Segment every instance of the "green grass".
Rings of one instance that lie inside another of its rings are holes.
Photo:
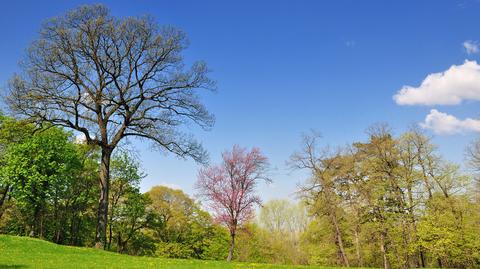
[[[311,269],[318,268],[326,269],[326,267],[302,266],[288,266],[251,263],[231,263],[215,261],[169,259],[146,257],[140,257],[125,255],[89,248],[73,247],[59,245],[49,242],[33,238],[12,236],[0,235],[0,268],[140,268],[197,269],[209,268],[228,269],[244,269],[251,268],[264,269],[299,268]]]

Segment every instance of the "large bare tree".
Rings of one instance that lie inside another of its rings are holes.
[[[42,26],[39,38],[32,43],[22,64],[22,73],[14,76],[11,80],[6,100],[14,113],[23,115],[40,123],[44,122],[73,129],[83,134],[87,143],[101,147],[100,182],[101,191],[99,201],[96,247],[104,247],[106,240],[110,160],[113,151],[125,137],[135,137],[152,141],[162,149],[182,157],[191,157],[198,162],[205,159],[205,151],[181,126],[187,123],[194,123],[207,130],[213,125],[214,119],[201,102],[197,93],[201,89],[214,89],[214,84],[207,76],[208,71],[205,63],[197,62],[186,70],[181,52],[185,49],[187,41],[183,32],[173,27],[160,27],[149,17],[135,17],[119,18],[113,17],[105,6],[99,5],[81,6],[63,16],[51,19]]]

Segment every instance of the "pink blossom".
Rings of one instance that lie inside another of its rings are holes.
[[[214,165],[200,170],[198,174],[198,180],[196,183],[196,188],[201,196],[203,196],[208,202],[208,206],[212,211],[216,220],[229,228],[231,235],[235,236],[236,228],[252,218],[254,211],[254,206],[261,202],[260,198],[255,192],[257,184],[261,181],[271,181],[266,175],[266,170],[268,166],[268,160],[257,147],[248,152],[247,149],[235,145],[231,151],[225,151],[222,155],[222,163],[218,165]]]

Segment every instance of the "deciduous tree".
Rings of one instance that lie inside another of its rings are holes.
[[[340,214],[341,208],[340,204],[341,202],[336,190],[336,180],[339,176],[338,170],[341,165],[339,155],[334,153],[329,152],[328,148],[318,149],[318,141],[319,135],[315,133],[311,135],[304,135],[302,149],[291,156],[291,164],[294,169],[307,169],[311,174],[310,181],[301,188],[301,192],[303,196],[314,209],[313,213],[320,216],[325,215],[329,218],[334,235],[335,245],[337,246],[338,260],[340,265],[349,267],[349,261],[346,252],[343,232],[341,228],[341,218]]]
[[[16,75],[11,79],[7,101],[13,111],[41,123],[45,122],[75,130],[84,136],[88,144],[96,145],[101,148],[100,191],[96,237],[96,247],[105,246],[110,178],[110,163],[112,152],[125,137],[135,137],[152,141],[161,149],[182,157],[191,157],[198,162],[204,160],[205,153],[200,144],[177,128],[188,122],[193,122],[206,130],[213,125],[213,118],[200,101],[197,93],[199,89],[213,89],[213,82],[208,78],[206,65],[200,62],[194,63],[189,70],[185,69],[182,54],[187,44],[185,33],[173,27],[161,27],[150,17],[117,18],[112,16],[107,8],[101,5],[81,6],[63,16],[52,18],[44,24],[40,31],[40,37],[32,43],[22,64],[23,72]]]
[[[236,145],[235,145],[231,151],[225,151],[222,155],[222,163],[217,165],[210,166],[199,171],[196,187],[200,195],[204,197],[209,203],[209,207],[213,210],[216,219],[227,226],[229,230],[231,239],[229,253],[227,258],[228,262],[232,259],[235,245],[235,239],[237,228],[252,217],[254,205],[261,203],[260,197],[255,193],[256,187],[260,181],[264,181],[271,182],[266,173],[268,164],[267,159],[258,148],[254,148],[249,151]]]

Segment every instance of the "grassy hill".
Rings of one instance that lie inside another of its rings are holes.
[[[33,238],[12,236],[0,235],[0,268],[149,268],[188,269],[201,268],[242,269],[253,268],[260,269],[267,268],[271,269],[278,268],[326,268],[324,267],[302,266],[286,266],[262,264],[250,263],[232,263],[212,261],[169,259],[123,255],[105,251],[88,248],[73,247],[57,245],[53,243]]]

